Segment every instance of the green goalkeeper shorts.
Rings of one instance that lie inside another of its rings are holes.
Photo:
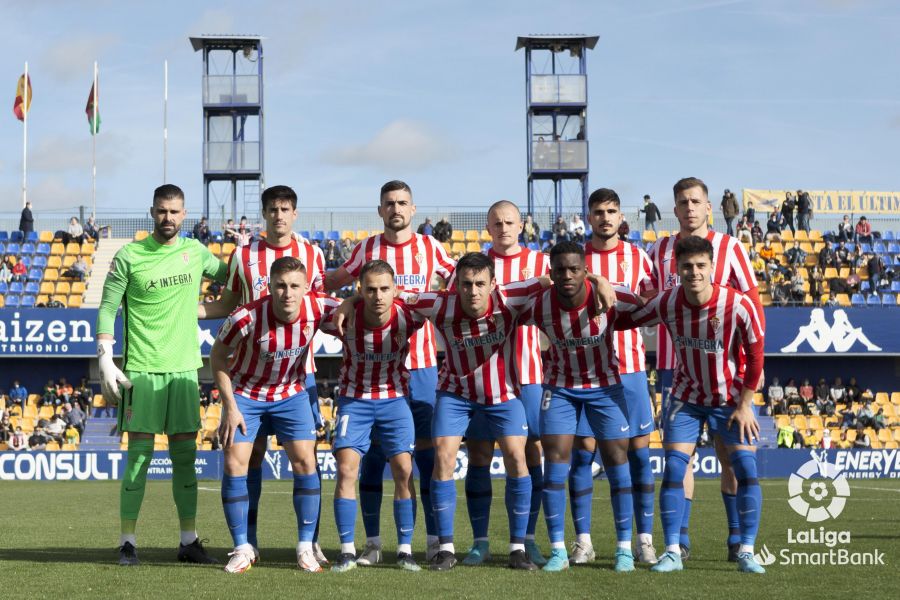
[[[197,370],[175,373],[155,373],[128,371],[125,374],[132,384],[132,389],[123,390],[123,398],[118,411],[118,428],[120,432],[136,432],[168,435],[198,431],[201,424]]]

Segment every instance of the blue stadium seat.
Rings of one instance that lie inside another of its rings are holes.
[[[23,308],[33,308],[35,305],[35,295],[26,295],[21,297],[20,306]]]
[[[307,230],[302,230],[298,232],[301,236],[301,237],[307,240],[311,239],[310,236],[310,232]]]
[[[327,239],[329,240],[333,240],[336,242],[340,241],[340,232],[335,230],[332,230],[327,233]]]
[[[9,294],[19,295],[24,292],[24,285],[20,282],[9,282]]]
[[[19,307],[19,296],[15,295],[10,295],[5,298],[5,306],[8,308],[15,308]]]
[[[12,231],[10,234],[10,241],[20,243],[24,241],[24,233],[21,231]]]
[[[888,230],[884,232],[883,237],[884,240],[891,241],[897,239],[895,236],[894,232],[890,230]]]
[[[40,292],[40,287],[38,283],[34,281],[30,281],[25,284],[24,292],[27,294],[32,294],[36,295]]]
[[[872,252],[872,245],[868,243],[860,243],[859,246],[859,251],[862,253],[868,253]]]
[[[34,243],[38,242],[39,237],[37,232],[35,231],[31,231],[27,233],[25,237],[25,241],[28,242]]]
[[[21,245],[20,254],[30,256],[35,253],[35,244],[27,242]]]
[[[217,243],[223,243],[224,239],[224,235],[222,231],[212,231],[210,234],[210,241]]]
[[[900,281],[892,281],[890,291],[894,293],[900,293]]]
[[[864,293],[870,292],[871,290],[870,282],[867,280],[862,280],[860,283],[860,291]]]
[[[540,247],[538,243],[535,242],[531,242],[527,244],[528,249],[535,251],[540,251]]]
[[[7,242],[9,239],[9,234],[8,232],[4,230],[0,230],[0,242]]]
[[[881,306],[881,298],[875,294],[870,294],[867,299],[867,306]]]
[[[890,254],[900,254],[900,244],[891,242],[893,243],[888,244],[887,248],[887,252]]]
[[[897,306],[897,301],[896,297],[892,294],[885,294],[882,300],[882,306]]]
[[[1,256],[6,254],[6,247],[5,243],[1,242],[0,243],[0,258]]]
[[[872,247],[874,252],[880,254],[882,254],[886,252],[886,246],[881,242],[875,242]]]
[[[51,248],[50,244],[46,243],[38,243],[36,250],[36,254],[46,256],[50,254]]]
[[[5,282],[0,281],[0,295],[6,295],[8,292],[8,284]]]
[[[554,233],[550,230],[543,230],[540,235],[540,239],[541,241],[546,242],[552,240],[553,234]]]
[[[186,230],[182,230],[180,233],[180,237],[183,238],[193,238],[193,233]]]
[[[40,282],[43,277],[43,269],[37,268],[31,268],[28,274],[28,281],[36,281]]]
[[[483,243],[482,244],[482,251],[485,252],[489,251],[492,247],[492,242],[485,242]]]
[[[313,232],[311,240],[316,240],[322,243],[325,239],[325,232],[322,230],[317,230]]]
[[[641,240],[641,234],[640,232],[635,230],[628,233],[628,241],[633,243]]]
[[[21,260],[24,265],[29,269],[32,267],[32,263],[33,259],[31,256],[26,255],[21,257]]]
[[[851,304],[854,306],[866,306],[866,300],[864,295],[857,293],[852,295],[851,300]]]
[[[18,255],[20,252],[20,247],[19,243],[15,242],[8,243],[5,251],[7,254]]]
[[[896,255],[895,255],[893,264],[896,266],[900,266],[900,254]]]
[[[47,257],[39,255],[34,257],[33,262],[33,266],[39,268],[45,268],[47,265]]]

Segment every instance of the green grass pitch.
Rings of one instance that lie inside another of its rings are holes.
[[[724,598],[835,597],[863,589],[869,598],[896,597],[897,581],[895,571],[900,552],[900,483],[896,480],[850,480],[851,496],[839,519],[810,525],[788,507],[786,480],[763,481],[764,504],[763,521],[757,550],[764,544],[778,559],[763,576],[743,575],[724,559],[724,514],[716,480],[698,481],[692,520],[692,556],[682,573],[663,575],[649,573],[645,564],[629,575],[611,571],[614,542],[606,481],[597,482],[593,514],[593,534],[598,561],[560,574],[512,572],[505,568],[507,533],[502,481],[495,480],[491,525],[493,564],[474,568],[459,566],[449,573],[407,573],[392,567],[396,537],[390,501],[391,485],[386,481],[382,531],[388,564],[341,574],[306,574],[295,569],[296,524],[291,503],[290,482],[265,482],[260,513],[261,563],[243,575],[227,575],[218,567],[189,566],[176,563],[177,524],[168,481],[149,483],[138,528],[140,568],[117,567],[118,482],[0,482],[0,588],[5,596],[66,598],[241,598],[264,597],[357,598],[592,598],[697,597]],[[885,566],[781,565],[781,550],[821,553],[829,549],[823,544],[788,544],[788,531],[819,531],[820,525],[829,531],[850,531],[850,544],[838,543],[834,550],[883,553]],[[211,553],[224,561],[231,546],[220,503],[218,482],[201,481],[199,527]],[[332,512],[333,481],[324,482],[322,543],[329,557],[334,557],[339,547]],[[457,550],[461,559],[471,540],[461,482],[457,515]],[[424,530],[420,517],[414,542],[417,559],[423,562]],[[549,550],[543,520],[536,535],[545,552]],[[657,517],[655,540],[658,552],[662,552],[662,531]],[[357,545],[362,548],[362,523],[357,524]]]

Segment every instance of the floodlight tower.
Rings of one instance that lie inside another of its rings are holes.
[[[600,37],[580,35],[531,35],[517,38],[516,50],[525,48],[528,203],[528,212],[534,215],[536,192],[544,191],[548,197],[552,193],[555,215],[562,215],[566,184],[576,183],[580,189],[580,209],[587,215],[589,158],[587,132],[587,86],[586,51],[594,48]]]
[[[203,215],[210,218],[210,196],[222,199],[222,219],[226,218],[224,205],[227,198],[230,202],[230,218],[238,219],[238,196],[244,197],[244,214],[258,215],[260,207],[260,192],[264,184],[263,109],[263,55],[261,37],[250,35],[204,35],[189,38],[194,51],[202,51],[203,63],[202,94],[203,116],[203,174],[204,188]]]

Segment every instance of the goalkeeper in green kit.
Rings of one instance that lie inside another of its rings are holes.
[[[224,283],[228,268],[198,241],[180,237],[179,233],[186,214],[183,191],[175,185],[163,185],[155,190],[151,212],[154,223],[154,232],[144,240],[130,243],[117,252],[105,281],[97,326],[97,346],[103,396],[110,404],[118,404],[118,427],[120,432],[128,432],[128,456],[120,492],[121,535],[119,565],[138,565],[135,528],[146,485],[147,470],[153,455],[155,434],[167,434],[172,467],[172,489],[180,524],[179,561],[205,564],[218,562],[207,554],[196,533],[197,483],[195,470],[196,438],[200,423],[197,370],[202,364],[198,337],[197,304],[201,282],[204,276]],[[114,323],[119,305],[123,307],[123,373],[113,363]]]

